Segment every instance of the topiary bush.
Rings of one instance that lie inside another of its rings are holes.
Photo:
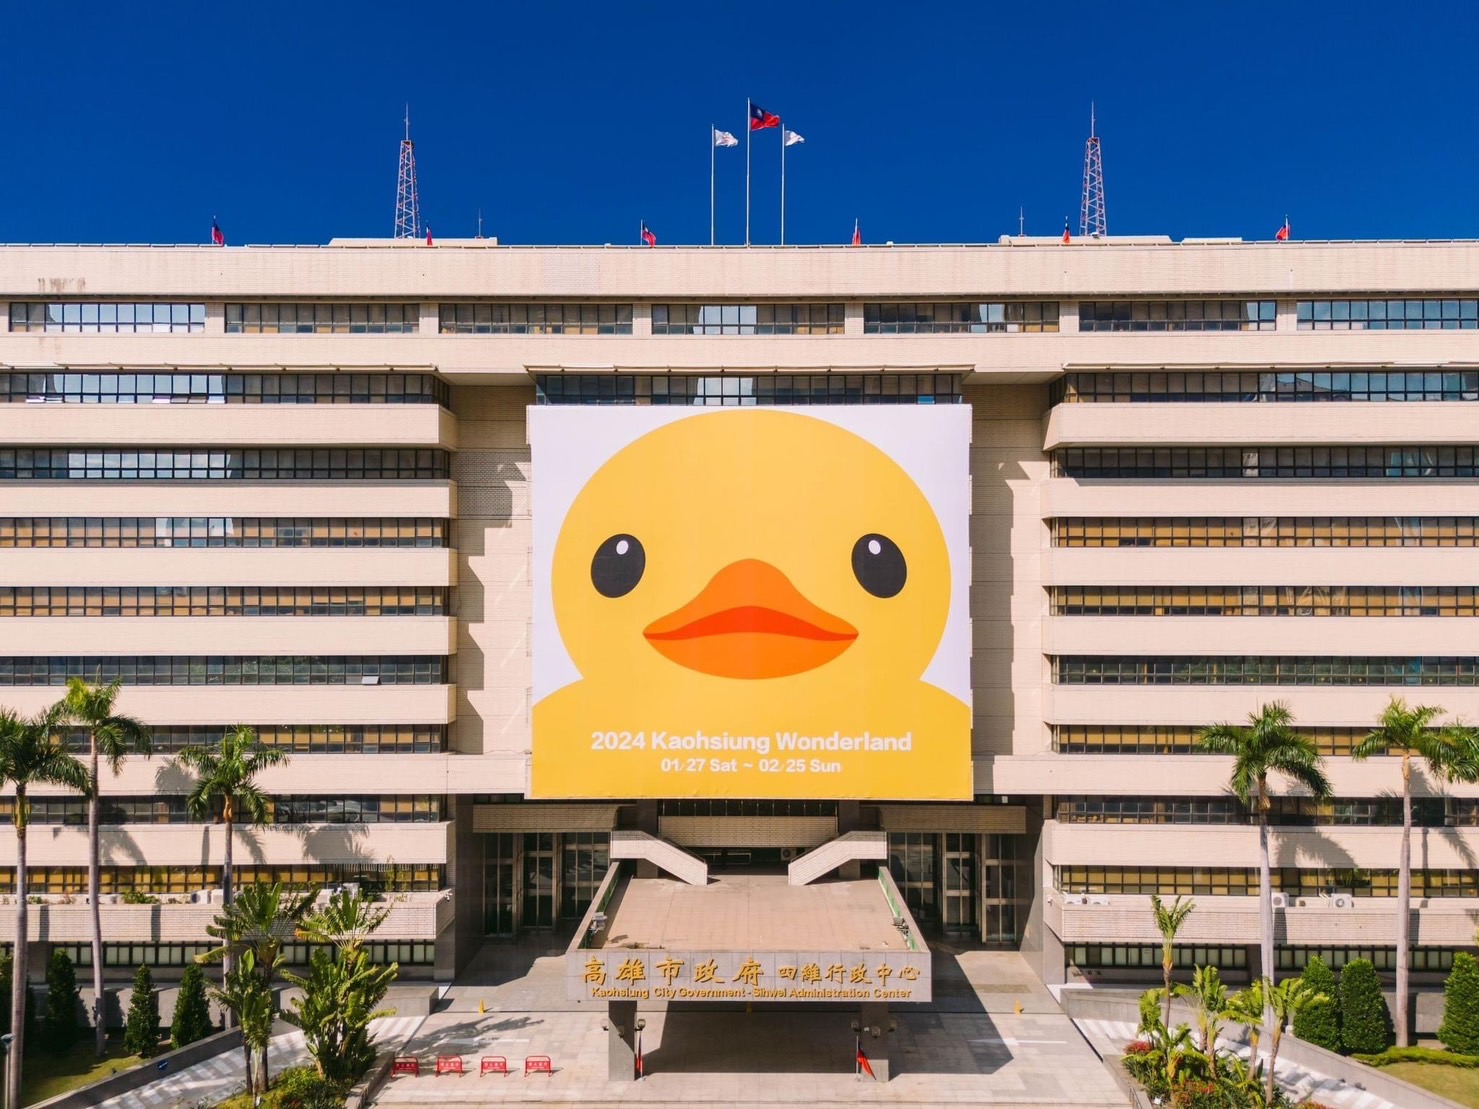
[[[76,978],[75,965],[64,951],[58,949],[53,951],[47,970],[47,1011],[41,1022],[41,1037],[47,1048],[53,1051],[63,1051],[71,1047],[79,1035],[78,1005],[80,993]]]
[[[1332,999],[1329,1005],[1308,1005],[1298,1013],[1293,1023],[1293,1032],[1299,1039],[1334,1052],[1342,1051],[1340,1032],[1340,1016],[1336,978],[1327,964],[1317,956],[1312,956],[1300,976],[1303,983]]]
[[[214,1031],[208,1006],[204,973],[199,965],[191,964],[183,974],[173,1013],[170,1031],[171,1046],[177,1049],[204,1038]]]
[[[1445,984],[1445,1004],[1443,1021],[1438,1030],[1438,1038],[1452,1052],[1471,1055],[1479,1054],[1479,963],[1469,953],[1459,953],[1455,956],[1452,970]]]
[[[158,1051],[160,1018],[158,997],[149,967],[140,965],[133,980],[132,993],[125,1021],[124,1044],[127,1054],[148,1058]]]
[[[1355,959],[1345,965],[1339,979],[1340,1033],[1342,1049],[1348,1053],[1379,1054],[1394,1043],[1393,1025],[1374,966],[1369,960]]]

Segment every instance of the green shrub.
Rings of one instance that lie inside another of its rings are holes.
[[[1392,1047],[1378,1054],[1358,1054],[1351,1057],[1369,1066],[1380,1067],[1396,1063],[1409,1062],[1443,1065],[1464,1069],[1479,1069],[1479,1055],[1471,1055],[1420,1047]]]
[[[1379,1054],[1393,1043],[1394,1037],[1392,1022],[1374,966],[1369,960],[1355,959],[1345,965],[1339,979],[1340,1030],[1342,1047],[1348,1053]]]
[[[214,1031],[211,1021],[207,999],[204,973],[199,965],[191,964],[183,974],[173,1013],[170,1030],[171,1046],[176,1049],[204,1038]]]
[[[63,950],[55,949],[47,969],[47,1011],[41,1023],[41,1038],[51,1051],[62,1051],[71,1047],[79,1036],[78,1004],[80,995],[74,963]]]
[[[134,890],[126,890],[121,896],[121,903],[132,905],[149,905],[160,904],[158,896]]]
[[[148,1058],[158,1051],[160,1018],[158,997],[149,967],[140,965],[133,980],[132,993],[125,1023],[124,1043],[127,1054]]]
[[[1438,1037],[1450,1051],[1463,1054],[1479,1054],[1479,963],[1469,953],[1455,954],[1452,970],[1445,984],[1445,1005],[1443,1021],[1438,1030]]]
[[[1331,999],[1331,1003],[1324,1005],[1308,1005],[1297,1014],[1293,1023],[1293,1032],[1299,1039],[1334,1052],[1341,1052],[1340,1023],[1336,977],[1325,962],[1317,956],[1312,956],[1300,977],[1304,984]]]
[[[344,1092],[340,1087],[319,1076],[311,1068],[297,1067],[284,1070],[272,1089],[278,1109],[342,1109],[345,1103]]]
[[[1148,1031],[1156,1026],[1157,1022],[1161,1020],[1163,1009],[1162,1003],[1164,993],[1164,989],[1153,989],[1147,991],[1140,996],[1138,1004],[1139,1012],[1138,1031],[1143,1032]]]

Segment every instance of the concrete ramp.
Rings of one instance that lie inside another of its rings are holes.
[[[610,838],[610,856],[612,860],[636,860],[647,861],[673,877],[691,885],[704,886],[708,881],[708,867],[704,860],[665,840],[642,831],[612,831]]]
[[[831,840],[806,853],[790,863],[788,869],[788,883],[793,886],[806,885],[851,861],[885,861],[888,857],[887,834],[881,831],[853,831]]]

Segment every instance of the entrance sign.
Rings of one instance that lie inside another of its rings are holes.
[[[601,948],[571,951],[566,957],[567,996],[572,999],[603,1001],[765,1001],[788,1002],[847,1001],[922,1002],[932,1000],[931,959],[929,951],[765,952],[700,952],[642,949]]]
[[[694,797],[967,800],[971,797],[969,623],[969,406],[940,405],[817,408],[537,407],[531,409],[534,620],[532,796],[543,798]]]

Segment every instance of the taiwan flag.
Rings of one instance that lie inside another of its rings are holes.
[[[857,1046],[856,1061],[857,1065],[863,1073],[876,1080],[876,1076],[865,1053],[860,1044]]]
[[[781,123],[780,117],[763,109],[758,105],[750,102],[750,131],[779,127]]]
[[[226,245],[226,240],[224,234],[220,228],[218,222],[213,219],[211,230],[211,235],[212,243],[217,246],[222,246]]]
[[[644,221],[641,225],[640,235],[643,242],[649,247],[655,247],[657,243],[656,235],[649,229]]]

